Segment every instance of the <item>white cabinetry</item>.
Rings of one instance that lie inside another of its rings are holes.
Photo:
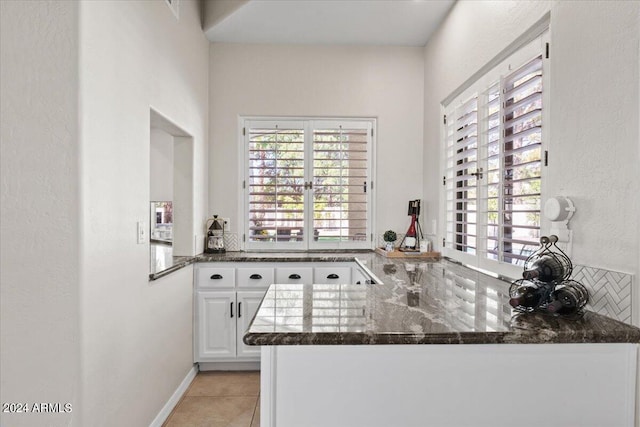
[[[195,272],[196,300],[194,327],[194,362],[257,362],[260,358],[260,348],[246,346],[242,340],[244,334],[257,310],[267,288],[274,280],[274,268],[263,264],[247,263],[239,267],[229,263],[204,263],[196,266]]]
[[[212,359],[252,358],[258,361],[260,356],[260,347],[254,346],[247,346],[243,343],[242,338],[257,310],[264,295],[264,291],[198,291],[197,296],[197,301],[199,317],[198,338],[198,346],[195,352],[198,356],[196,361],[205,361]]]
[[[260,305],[268,286],[274,283],[286,284],[291,283],[309,284],[316,283],[367,283],[368,276],[353,262],[320,262],[316,263],[302,262],[235,262],[197,263],[195,271],[194,350],[194,361],[200,363],[200,369],[233,368],[232,363],[239,369],[251,368],[247,364],[255,363],[255,368],[258,367],[261,351],[259,346],[246,346],[242,339]]]
[[[293,263],[285,263],[283,264],[278,264],[276,268],[276,283],[283,284],[290,284],[294,283],[305,284],[310,284],[313,280],[313,267],[300,263],[297,266]]]
[[[211,358],[220,358],[235,357],[236,352],[235,343],[236,320],[231,316],[231,311],[236,300],[236,292],[210,291],[199,291],[197,294],[197,310],[199,317],[197,332],[197,336],[198,346],[196,350],[197,356],[197,360],[203,360]]]
[[[196,284],[199,289],[226,289],[235,287],[235,269],[228,267],[199,267],[195,269],[196,273]]]
[[[371,280],[367,274],[358,267],[354,267],[352,270],[352,282],[356,284],[366,284],[371,283]]]
[[[348,266],[343,266],[332,264],[330,266],[314,268],[314,279],[313,283],[318,284],[347,284],[352,283],[351,278],[351,271],[352,267]]]
[[[241,267],[237,268],[237,279],[238,287],[241,288],[256,289],[254,288],[267,289],[274,281],[274,267],[260,267]]]
[[[263,427],[295,427],[358,426],[377,427],[400,426],[466,426],[483,427],[506,426],[609,426],[634,427],[634,404],[636,393],[637,344],[614,343],[586,344],[481,344],[419,345],[287,345],[262,347],[260,419]],[[536,374],[534,380],[523,382],[524,376],[514,378],[514,373]],[[470,398],[460,400],[461,390]]]
[[[243,337],[257,311],[264,296],[264,291],[238,291],[236,298],[238,309],[238,317],[236,323],[236,353],[238,358],[253,358],[260,359],[261,346],[247,346],[243,341]]]

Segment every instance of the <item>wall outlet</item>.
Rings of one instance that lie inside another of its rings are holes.
[[[142,244],[146,243],[147,239],[147,226],[145,221],[138,221],[137,224],[137,242],[138,244]]]
[[[224,226],[225,232],[230,232],[231,230],[230,218],[224,218],[223,216],[222,220],[224,221]]]

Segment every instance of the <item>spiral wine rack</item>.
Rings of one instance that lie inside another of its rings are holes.
[[[541,236],[540,241],[541,245],[539,249],[530,255],[526,260],[524,266],[524,271],[531,269],[537,261],[546,256],[553,258],[562,268],[565,271],[561,278],[555,280],[566,280],[570,278],[573,270],[573,266],[571,261],[569,258],[556,244],[558,240],[557,236],[553,235],[549,236]]]
[[[572,261],[556,244],[558,240],[556,235],[540,237],[540,248],[529,256],[525,261],[522,279],[514,280],[509,289],[510,303],[515,310],[521,312],[541,312],[556,315],[572,317],[581,316],[589,298],[588,290],[579,282],[570,279],[573,269]],[[562,301],[557,302],[557,295],[565,295]],[[567,288],[564,292],[560,290]]]

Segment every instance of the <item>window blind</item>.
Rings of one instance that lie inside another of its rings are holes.
[[[503,126],[501,150],[502,165],[501,184],[502,190],[500,208],[498,214],[499,238],[502,244],[502,251],[486,249],[488,257],[498,256],[499,260],[507,263],[520,265],[539,246],[540,228],[541,183],[542,99],[542,57],[538,56],[503,79],[502,86]],[[498,240],[493,238],[489,240],[495,248]]]
[[[444,141],[444,212],[446,224],[443,252],[448,255],[470,264],[509,274],[508,270],[501,270],[492,264],[498,263],[520,267],[529,255],[539,247],[543,167],[543,141],[544,59],[541,53],[545,34],[509,58],[469,88],[445,108]]]
[[[476,253],[477,235],[476,219],[477,215],[477,178],[479,173],[478,164],[478,96],[474,96],[447,114],[445,162],[446,210],[446,239],[455,250],[468,253]]]
[[[304,129],[282,128],[278,125],[267,128],[249,128],[249,154],[248,197],[249,241],[278,242],[302,241],[304,237],[304,198],[305,182]]]
[[[368,138],[367,129],[349,129],[340,125],[336,128],[313,129],[313,219],[314,241],[345,241],[366,240],[368,213],[367,200],[368,172],[367,146]]]
[[[246,168],[243,177],[245,193],[244,247],[275,249],[281,248],[296,249],[371,249],[373,244],[372,233],[372,191],[373,120],[303,120],[289,119],[285,120],[246,120],[244,130]]]

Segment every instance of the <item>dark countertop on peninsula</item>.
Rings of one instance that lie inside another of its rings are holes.
[[[408,344],[581,343],[640,343],[640,329],[593,312],[588,311],[581,317],[574,319],[538,313],[520,313],[513,311],[508,302],[508,283],[449,261],[423,261],[415,259],[391,259],[370,252],[352,255],[363,263],[383,283],[371,285],[345,285],[323,284],[290,285],[276,284],[270,287],[244,339],[245,343],[251,345],[315,345]]]
[[[150,274],[150,280],[154,280],[193,263],[204,262],[322,262],[359,261],[372,272],[381,283],[372,285],[335,285],[331,284],[271,285],[244,339],[245,343],[253,345],[410,344],[481,344],[504,343],[640,343],[640,329],[590,311],[580,318],[572,319],[537,313],[516,313],[508,304],[509,283],[446,260],[435,261],[431,260],[387,258],[372,251],[322,252],[228,252],[224,254],[203,254],[192,257],[173,257],[174,263],[165,270]]]

